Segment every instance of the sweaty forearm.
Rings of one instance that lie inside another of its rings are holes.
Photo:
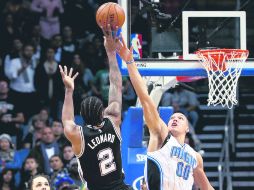
[[[109,61],[109,78],[110,82],[109,97],[109,104],[112,102],[117,102],[121,104],[122,102],[122,77],[117,63],[116,56],[115,54],[111,55],[108,55]]]
[[[63,106],[62,115],[62,119],[63,123],[70,120],[74,121],[74,112],[73,99],[72,95],[73,97],[73,90],[67,89],[65,91],[65,97]]]

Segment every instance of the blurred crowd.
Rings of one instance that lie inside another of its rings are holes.
[[[93,95],[100,97],[106,107],[108,100],[109,81],[108,76],[108,63],[103,44],[102,33],[95,20],[95,13],[98,7],[107,1],[99,0],[16,0],[2,0],[0,6],[1,11],[0,20],[0,134],[0,189],[9,190],[17,189],[22,190],[28,189],[28,182],[31,177],[40,173],[49,174],[53,189],[61,189],[67,185],[78,185],[81,189],[85,187],[80,181],[77,169],[78,165],[71,146],[64,136],[61,120],[61,111],[64,95],[64,89],[59,70],[57,65],[64,65],[74,68],[74,72],[79,72],[80,74],[75,84],[74,100],[75,114],[79,114],[80,103],[83,98]],[[128,78],[125,78],[123,84],[123,111],[135,103],[136,97]]]
[[[74,99],[75,115],[79,115],[79,106],[83,98],[93,95],[101,98],[107,107],[109,86],[108,69],[108,62],[105,52],[101,29],[96,25],[95,16],[97,8],[107,0],[0,0],[0,7],[0,104],[0,190],[25,190],[29,188],[28,182],[31,177],[41,173],[48,175],[54,190],[63,189],[67,186],[75,185],[82,189],[86,188],[79,179],[78,164],[71,146],[64,135],[61,120],[61,112],[64,95],[64,89],[59,70],[57,65],[65,65],[69,67],[73,67],[74,71],[80,73],[75,83]],[[129,106],[135,105],[136,96],[129,79],[126,76],[123,80],[123,112],[127,110]],[[176,108],[188,112],[194,124],[198,116],[192,112],[197,105],[181,105],[177,105],[177,100],[171,98],[165,99],[165,95],[162,105],[169,105],[173,103]]]

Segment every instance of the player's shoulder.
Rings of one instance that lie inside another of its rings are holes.
[[[203,167],[203,159],[200,153],[194,150],[192,147],[188,146],[189,148],[188,149],[188,153],[190,153],[194,158],[196,163],[195,164],[195,169],[197,167],[201,167],[199,166]]]
[[[110,124],[114,125],[114,123],[113,118],[109,115],[105,116],[104,115],[102,125],[104,126]]]
[[[103,129],[102,128],[103,132],[107,133],[105,132],[108,132],[114,134],[117,136],[120,142],[122,141],[121,137],[121,133],[120,128],[119,126],[115,124],[114,119],[110,116],[108,115],[103,117],[103,121],[101,125]]]
[[[115,123],[117,123],[114,118],[113,116],[107,115],[108,116],[104,116],[103,121],[103,125],[106,126],[113,126],[111,127],[116,128],[119,126]]]
[[[198,154],[198,152],[194,150],[195,149],[190,146],[191,145],[186,144],[186,148],[187,150],[190,154],[195,156],[196,158],[201,156],[199,152]]]
[[[161,147],[163,147],[171,140],[172,142],[172,135],[170,133],[165,139]]]
[[[194,150],[196,156],[197,166],[203,168],[203,159],[200,153]]]
[[[200,153],[196,151],[195,152],[197,159],[198,160],[202,161],[203,163],[203,159]]]

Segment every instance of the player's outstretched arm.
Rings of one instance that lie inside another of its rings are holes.
[[[72,67],[69,72],[69,74],[66,66],[64,66],[64,70],[60,65],[59,67],[63,82],[65,86],[65,97],[62,112],[62,121],[64,128],[64,133],[67,138],[72,144],[74,151],[76,155],[79,155],[80,151],[80,147],[81,141],[80,131],[79,127],[76,127],[76,125],[74,121],[74,111],[73,100],[74,82],[75,78],[79,75],[78,74],[77,72],[73,77],[72,73],[73,71]]]
[[[144,116],[151,135],[149,145],[152,141],[153,145],[152,148],[147,151],[152,151],[156,150],[160,148],[168,133],[166,124],[162,121],[157,110],[157,108],[148,93],[147,88],[137,68],[136,64],[133,59],[133,55],[132,52],[133,48],[128,49],[123,38],[122,37],[122,42],[118,41],[119,43],[118,49],[118,53],[123,60],[127,63],[127,66],[130,78],[133,86],[139,98],[144,111]]]
[[[200,154],[198,153],[196,153],[197,157],[197,166],[194,170],[194,179],[195,183],[198,187],[199,188],[202,190],[214,190],[214,189],[211,185],[204,171],[203,166],[203,160]]]
[[[108,58],[109,64],[109,79],[110,83],[109,94],[108,106],[105,110],[104,112],[105,116],[109,116],[113,119],[115,124],[120,127],[121,119],[122,99],[122,77],[119,69],[118,66],[116,58],[116,40],[118,39],[116,36],[116,31],[111,32],[111,28],[109,24],[106,28],[102,28],[104,35],[104,44]],[[116,27],[117,31],[118,27]]]

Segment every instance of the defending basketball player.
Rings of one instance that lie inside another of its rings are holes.
[[[147,180],[147,185],[150,190],[191,190],[194,183],[202,190],[214,190],[207,178],[203,169],[203,161],[201,155],[195,151],[188,145],[184,143],[186,134],[189,130],[187,117],[181,113],[174,113],[171,117],[168,124],[166,125],[159,115],[157,108],[149,95],[145,84],[139,73],[133,58],[132,52],[133,48],[128,49],[123,39],[122,42],[117,41],[118,53],[123,60],[127,63],[130,79],[139,98],[143,108],[145,120],[150,132],[150,139],[148,147],[147,160],[145,172]]]
[[[64,133],[68,139],[72,144],[73,149],[78,160],[78,168],[81,179],[83,179],[87,182],[89,190],[131,190],[132,188],[124,184],[123,180],[121,156],[120,146],[121,142],[120,127],[121,119],[122,95],[122,77],[118,68],[116,57],[115,39],[116,41],[115,32],[111,32],[110,25],[104,31],[104,44],[107,54],[109,62],[109,77],[110,83],[108,107],[104,110],[102,101],[96,97],[89,97],[83,100],[81,104],[81,114],[85,122],[85,126],[79,126],[75,124],[74,119],[73,97],[74,85],[74,81],[78,74],[72,74],[73,70],[71,67],[69,73],[65,65],[64,69],[60,66],[60,70],[65,88],[65,97],[62,114],[62,120],[64,127]]]

